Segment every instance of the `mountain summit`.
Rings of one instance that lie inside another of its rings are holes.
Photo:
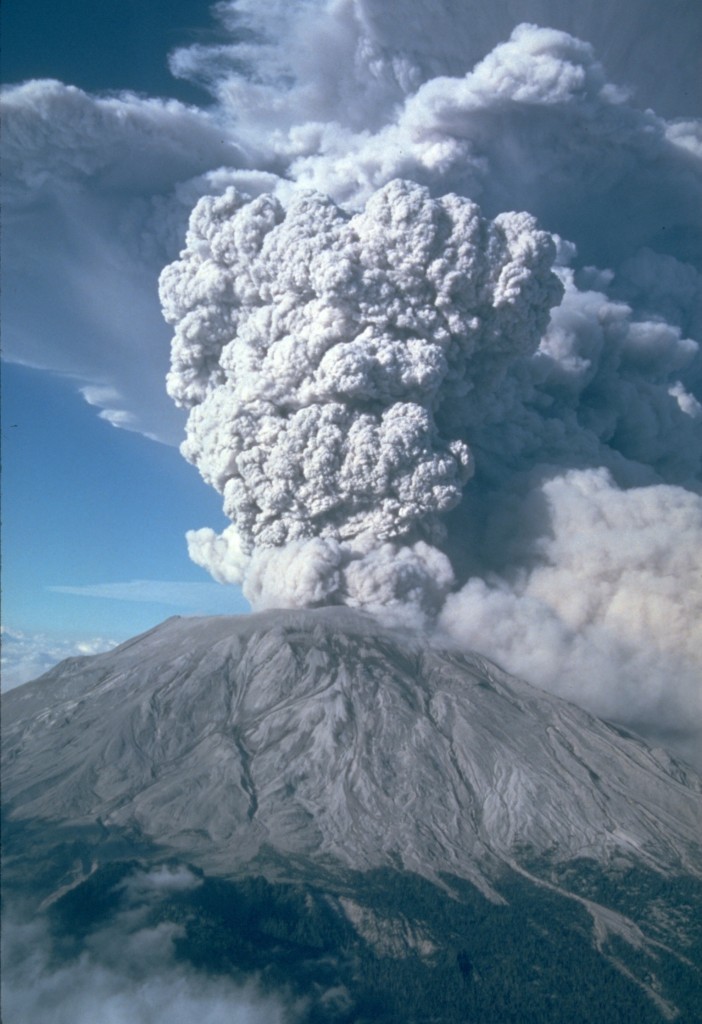
[[[343,934],[308,955],[295,983],[320,991],[319,965],[333,953],[346,996],[323,1012],[306,989],[308,1020],[532,1020],[532,1016],[489,1016],[494,997],[486,963],[495,927],[513,961],[500,998],[520,1002],[529,986],[538,991],[534,1020],[596,1020],[597,1001],[555,1003],[554,954],[578,959],[577,973],[585,962],[606,973],[611,1020],[673,1019],[688,1020],[702,974],[694,959],[701,938],[693,905],[702,890],[702,782],[693,770],[570,704],[504,673],[479,655],[439,649],[423,638],[380,626],[371,617],[343,608],[266,612],[246,617],[175,618],[105,654],[71,660],[2,698],[7,886],[52,908],[67,928],[79,892],[83,908],[130,870],[186,864],[202,883],[189,894],[187,956],[192,935],[216,914],[199,903],[208,887],[219,886],[220,902],[249,900],[256,881],[256,918],[268,919],[284,900],[287,940],[323,912]],[[451,996],[445,1008],[410,1017],[397,979],[414,963],[428,994],[450,961],[456,978],[440,985]],[[263,940],[252,943],[280,983],[285,965]],[[358,968],[359,956],[391,973],[384,987]],[[383,991],[385,1009],[366,1019],[360,1007]],[[545,936],[541,955],[523,958],[536,929]],[[234,953],[217,960],[220,969],[242,969]]]

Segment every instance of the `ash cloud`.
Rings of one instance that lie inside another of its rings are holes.
[[[252,199],[233,189],[196,205],[182,256],[161,277],[165,317],[176,326],[168,391],[190,411],[183,453],[222,494],[232,525],[219,536],[206,528],[189,533],[189,553],[219,580],[242,583],[254,607],[350,603],[478,649],[530,680],[693,753],[702,727],[699,680],[702,667],[700,542],[702,439],[700,330],[702,171],[698,121],[668,120],[636,98],[631,77],[611,78],[590,39],[575,36],[557,15],[548,24],[513,23],[467,66],[452,48],[441,59],[405,24],[390,43],[381,11],[369,3],[327,5],[321,24],[311,27],[312,6],[269,19],[265,44],[175,54],[174,68],[206,79],[239,137],[258,141],[267,129],[271,162],[286,167],[286,181]],[[301,42],[326,38],[339,70],[331,89],[331,65]],[[222,8],[228,18],[256,27],[258,14],[243,3]],[[468,33],[469,19],[441,4],[437,21]],[[410,2],[402,6],[410,26],[423,16]],[[498,29],[482,20],[484,39]],[[292,44],[283,54],[276,30]],[[615,38],[606,53],[622,52]]]
[[[478,649],[519,675],[584,706],[602,717],[622,721],[658,742],[673,746],[698,764],[702,697],[700,685],[700,653],[702,649],[702,576],[698,559],[702,537],[702,503],[697,495],[679,487],[664,485],[619,489],[606,469],[555,471],[539,483],[529,481],[507,513],[498,508],[487,529],[489,549],[502,552],[500,570],[472,576],[461,590],[449,596],[441,613],[440,629],[461,646]]]
[[[212,114],[175,102],[125,94],[97,97],[59,81],[45,80],[4,87],[0,99],[3,123],[2,156],[3,254],[3,359],[73,378],[86,401],[116,427],[137,431],[161,442],[177,444],[182,432],[182,419],[163,393],[161,382],[167,368],[168,335],[158,307],[157,281],[161,266],[177,253],[192,205],[204,193],[237,182],[252,191],[261,175],[246,172],[246,159],[236,144],[226,139]],[[270,187],[272,176],[263,174],[262,184]]]
[[[488,387],[501,377],[511,360],[535,349],[562,287],[551,269],[556,247],[527,214],[505,214],[488,223],[473,203],[454,195],[435,200],[419,185],[396,181],[378,191],[359,214],[349,216],[325,196],[304,192],[292,197],[287,207],[268,195],[246,204],[234,190],[195,206],[184,252],[160,277],[165,317],[176,326],[168,388],[175,401],[191,409],[183,453],[224,496],[224,510],[234,523],[224,543],[206,531],[190,536],[190,552],[218,578],[239,582],[255,604],[309,605],[327,602],[387,606],[418,596],[422,609],[453,580],[447,562],[431,543],[442,531],[439,516],[458,504],[474,466],[462,422],[474,388]],[[295,544],[284,560],[263,553]],[[250,584],[246,563],[255,553],[254,583]]]

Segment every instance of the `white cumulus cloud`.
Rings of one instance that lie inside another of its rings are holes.
[[[117,640],[100,637],[94,637],[77,640],[53,637],[46,634],[24,632],[4,626],[0,628],[0,677],[3,691],[11,689],[42,675],[65,658],[86,656],[103,652],[117,645]]]

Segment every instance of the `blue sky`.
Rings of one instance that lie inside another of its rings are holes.
[[[174,79],[168,68],[167,54],[173,47],[196,41],[211,41],[219,36],[209,13],[210,2],[203,0],[106,0],[91,4],[72,2],[57,4],[51,0],[7,0],[2,6],[1,22],[3,38],[2,77],[4,82],[16,82],[30,78],[55,78],[88,90],[131,89],[154,95],[167,95],[189,102],[201,102],[205,97],[200,90],[188,83]]]
[[[183,536],[193,521],[225,523],[216,493],[203,485],[194,469],[183,460],[175,448],[150,441],[137,433],[119,430],[99,418],[68,381],[31,369],[6,363],[3,374],[4,594],[6,624],[25,632],[52,631],[81,640],[88,634],[127,636],[143,630],[171,614],[183,611],[236,611],[244,607],[233,588],[221,588],[188,559]],[[145,585],[130,589],[125,585],[137,580],[187,582],[188,588],[173,588],[172,600],[154,600],[160,591]],[[90,588],[107,583],[121,585],[113,598],[91,596]],[[84,594],[62,592],[61,587],[84,588]]]
[[[41,359],[32,354],[27,367],[12,338],[14,320],[4,337],[4,349],[12,348],[12,361],[3,361],[2,396],[3,569],[4,685],[10,685],[53,661],[84,646],[119,641],[151,627],[172,614],[229,613],[249,610],[238,588],[222,587],[188,559],[184,534],[187,528],[204,524],[225,525],[218,497],[182,458],[175,446],[154,442],[137,432],[116,429],[82,398],[77,377],[41,369]],[[43,76],[95,91],[127,88],[150,95],[170,96],[192,103],[205,98],[198,89],[171,76],[166,55],[173,46],[216,36],[204,2],[67,4],[8,0],[2,6],[3,52],[2,78],[6,84]],[[100,344],[79,321],[75,332],[85,331],[83,346]],[[50,317],[43,318],[44,343],[50,347],[52,326]],[[34,311],[27,301],[21,311],[29,322]],[[168,331],[164,324],[160,342],[167,349]]]

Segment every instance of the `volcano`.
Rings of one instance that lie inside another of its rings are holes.
[[[344,607],[266,612],[244,617],[175,618],[105,654],[70,660],[3,697],[4,886],[10,900],[49,918],[57,956],[75,959],[95,928],[134,894],[127,881],[143,871],[187,871],[193,885],[165,887],[147,911],[154,921],[178,921],[177,956],[199,971],[241,979],[253,976],[266,991],[286,993],[290,1021],[686,1021],[698,1020],[702,982],[702,779],[666,752],[506,673],[479,655],[446,649]]]

